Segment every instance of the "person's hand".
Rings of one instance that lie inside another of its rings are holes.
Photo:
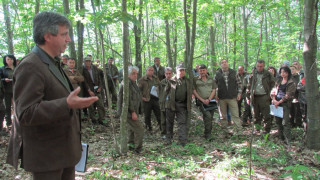
[[[246,97],[246,101],[249,106],[250,104],[250,99]]]
[[[215,98],[218,103],[219,99],[217,95]]]
[[[237,99],[237,101],[240,101],[241,99],[241,94],[238,94]]]
[[[12,80],[8,78],[5,78],[5,82],[11,82]]]
[[[67,103],[69,108],[74,109],[80,109],[88,107],[100,98],[97,97],[95,96],[90,97],[82,98],[78,96],[77,96],[80,91],[80,87],[79,87],[72,91],[67,98]]]
[[[89,95],[91,96],[95,96],[94,92],[93,92],[90,90],[88,90]]]
[[[138,120],[138,116],[137,116],[136,112],[132,112],[131,114],[132,116],[132,120]]]
[[[97,89],[98,94],[100,91],[101,91],[101,87]]]
[[[208,105],[210,101],[208,100],[210,99],[207,99],[203,100],[205,99],[202,100],[203,104]]]
[[[144,97],[142,97],[142,100],[145,102],[147,102],[147,99]]]

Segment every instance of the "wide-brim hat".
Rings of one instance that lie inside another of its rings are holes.
[[[92,61],[92,57],[87,56],[87,57],[84,58],[84,61]]]

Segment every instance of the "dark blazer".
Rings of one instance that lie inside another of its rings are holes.
[[[93,77],[94,81],[92,81],[89,71],[84,67],[83,68],[83,72],[82,74],[84,78],[85,85],[85,89],[88,90],[90,89],[93,93],[94,91],[94,86],[99,86],[99,88],[103,88],[103,86],[102,81],[100,77],[98,68],[96,66],[92,65],[91,65]],[[90,94],[84,94],[88,96]],[[87,92],[88,91],[84,92],[87,93]]]
[[[44,51],[36,45],[32,51],[21,62],[14,71],[14,87],[13,92],[15,107],[15,116],[11,135],[9,145],[7,162],[17,168],[18,162],[18,157],[22,158],[22,166],[25,170],[33,172],[41,172],[50,171],[70,167],[74,167],[79,161],[81,156],[80,123],[77,109],[69,109],[67,103],[66,99],[70,92],[73,88],[66,75],[61,73],[59,69]]]

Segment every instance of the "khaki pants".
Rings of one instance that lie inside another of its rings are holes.
[[[144,129],[142,124],[139,119],[137,120],[133,120],[130,118],[127,119],[128,127],[128,144],[130,145],[134,145],[134,149],[138,152],[142,150],[143,139],[144,133]]]
[[[220,113],[222,118],[221,120],[221,124],[225,127],[227,126],[227,108],[228,106],[231,114],[231,119],[234,123],[235,127],[236,128],[240,130],[242,129],[241,122],[239,116],[238,106],[236,98],[232,99],[219,99],[220,111],[222,112]]]

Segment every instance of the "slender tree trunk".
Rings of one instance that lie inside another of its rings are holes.
[[[174,29],[173,30],[174,34],[173,39],[173,67],[176,67],[177,61],[178,48],[177,45],[178,38],[177,37],[177,28],[174,22],[173,27]]]
[[[165,25],[166,41],[166,46],[167,56],[168,62],[168,66],[171,67],[173,66],[172,57],[171,49],[170,36],[170,27],[169,22],[167,17],[165,20]]]
[[[3,10],[5,21],[6,29],[5,27],[6,31],[7,39],[8,49],[8,53],[10,54],[14,54],[13,39],[12,40],[13,36],[13,33],[11,25],[11,21],[9,11],[9,5],[7,0],[2,0]]]
[[[95,37],[96,53],[96,58],[99,58],[97,59],[101,58],[100,54],[100,50],[99,41],[97,29],[97,23],[95,17],[94,19],[94,25],[95,23],[94,30]],[[91,4],[94,15],[95,16],[96,16],[96,9],[94,1],[95,0],[91,0]],[[104,45],[101,44],[101,49],[102,47],[103,46],[104,48]],[[104,41],[100,41],[102,44],[103,42]],[[89,38],[88,38],[89,40],[91,39]],[[103,53],[104,55],[106,54],[104,53]],[[88,32],[89,34],[89,31]],[[100,32],[99,33],[100,35]],[[103,49],[102,50],[103,52]]]
[[[71,41],[69,44],[69,52],[70,54],[69,53],[70,57],[71,57],[75,58],[76,56],[75,44],[74,39],[73,26],[71,21],[71,25],[69,29],[69,33]],[[65,15],[68,15],[70,12],[69,4],[69,0],[63,0],[64,12]]]
[[[317,79],[317,60],[316,56],[317,52],[317,45],[318,41],[317,39],[316,28],[318,17],[318,0],[304,0],[303,31],[304,36],[303,39],[304,43],[303,54],[304,67],[307,102],[308,111],[307,109],[307,123],[306,142],[307,148],[319,150],[320,148],[320,143],[319,139],[320,133],[320,110],[319,112],[320,102],[319,83]]]
[[[123,100],[123,107],[121,115],[120,123],[120,130],[121,138],[120,136],[121,146],[121,153],[125,153],[128,151],[127,144],[127,115],[128,111],[129,95],[129,90],[128,88],[129,84],[128,73],[128,69],[129,51],[129,27],[128,22],[125,17],[124,19],[123,17],[123,58],[124,70],[123,68],[124,74],[123,79],[124,83]],[[126,15],[127,15],[127,2],[126,0],[122,0],[122,13]]]
[[[257,57],[257,61],[259,58],[261,48],[262,40],[263,29],[264,15],[262,15],[262,17],[260,27],[260,37],[258,50]]]
[[[40,9],[40,0],[36,0],[35,9],[35,14],[38,14]]]
[[[233,19],[234,31],[234,35],[233,50],[234,61],[233,64],[233,69],[235,69],[236,65],[236,46],[237,40],[236,42],[237,36],[236,22],[236,18],[235,7],[233,7]]]
[[[187,0],[182,1],[184,2],[184,14],[185,30],[186,34],[185,39],[185,59],[184,61],[187,66],[188,64],[188,59],[190,51],[190,29],[188,20],[189,12],[190,5],[187,3],[191,2]]]
[[[141,31],[142,15],[142,11],[143,1],[141,0],[139,0],[139,5],[138,9],[139,9],[138,19],[140,24],[134,24],[134,28],[135,42],[135,54],[136,66],[141,70],[142,66],[141,53]],[[139,71],[138,78],[142,77],[142,72],[143,71]],[[135,7],[134,5],[133,11],[135,11]]]
[[[214,16],[215,26],[210,26],[210,45],[211,49],[210,53],[211,65],[213,74],[211,75],[214,75],[216,71],[216,64],[217,62],[216,57],[215,46],[216,36],[216,32],[217,24],[216,19]]]
[[[247,71],[248,67],[248,39],[247,35],[248,37],[248,32],[247,28],[248,24],[248,18],[246,14],[246,9],[245,5],[242,6],[243,12],[242,16],[243,18],[244,34],[244,66]]]
[[[267,13],[266,11],[268,10],[264,9],[264,13],[265,27],[265,36],[266,52],[266,60],[268,66],[269,64],[269,45],[268,30],[267,17]]]
[[[78,62],[77,66],[80,71],[82,71],[83,65],[82,67],[83,61],[83,46],[84,40],[83,36],[84,32],[84,26],[79,20],[77,23],[78,42]],[[84,4],[84,0],[77,0],[76,11],[83,10],[85,9]],[[84,14],[80,15],[83,17],[84,17]]]

